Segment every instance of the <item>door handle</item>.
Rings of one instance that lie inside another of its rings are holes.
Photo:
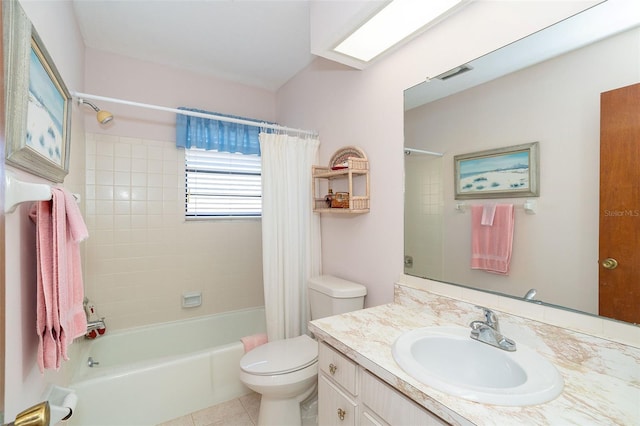
[[[616,259],[612,258],[607,258],[602,262],[602,266],[606,269],[612,270],[616,268],[618,265],[618,263]]]
[[[16,416],[15,421],[4,426],[12,425],[10,426],[48,426],[50,421],[50,406],[48,400],[38,404],[23,411]]]

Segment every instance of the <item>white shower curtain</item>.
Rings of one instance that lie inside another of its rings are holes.
[[[260,133],[260,142],[262,161],[262,227],[263,273],[267,327],[269,341],[299,336],[307,332],[307,322],[310,318],[307,290],[307,279],[321,273],[321,262],[320,220],[318,215],[313,213],[312,177],[311,173],[312,165],[317,163],[319,140],[315,137],[304,138],[284,134]]]

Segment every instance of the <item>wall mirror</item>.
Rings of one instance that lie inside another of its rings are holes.
[[[599,314],[599,243],[600,95],[604,92],[638,83],[640,79],[640,18],[611,2],[605,2],[559,23],[405,91],[405,274],[522,298],[531,289],[538,290],[532,301],[564,307],[595,315]],[[454,155],[534,142],[539,142],[539,197],[463,201],[454,199]],[[508,277],[470,269],[471,236],[470,205],[506,201],[515,205],[515,224],[511,269]],[[533,201],[536,215],[524,210],[526,201]],[[633,200],[638,204],[629,210],[640,209],[640,200]]]

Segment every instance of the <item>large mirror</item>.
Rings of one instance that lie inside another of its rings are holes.
[[[537,289],[533,301],[561,306],[595,315],[599,315],[599,194],[601,93],[640,82],[640,19],[605,2],[564,21],[405,91],[405,270],[406,274],[523,298],[530,289]],[[454,156],[524,144],[539,142],[539,197],[499,199],[456,200],[454,196]],[[515,208],[512,257],[508,276],[471,269],[471,205],[486,203],[513,203]],[[635,199],[628,211],[640,211],[640,200]]]

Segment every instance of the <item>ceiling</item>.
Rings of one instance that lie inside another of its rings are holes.
[[[309,50],[309,13],[310,3],[306,1],[236,0],[72,0],[81,34],[87,47],[161,64],[190,70],[245,84],[270,90],[276,90],[311,62],[314,57]]]
[[[72,0],[80,31],[87,47],[155,63],[181,68],[264,89],[275,91],[310,63],[316,57],[311,53],[314,33],[323,32],[340,36],[360,24],[364,18],[387,1],[375,0],[336,0],[331,2],[303,0]]]

